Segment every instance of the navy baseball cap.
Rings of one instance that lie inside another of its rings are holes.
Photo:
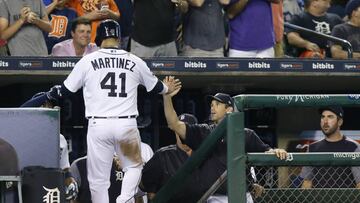
[[[359,6],[360,8],[360,0],[351,0],[346,4],[345,11],[346,13],[349,17],[350,18],[353,11],[357,9]]]
[[[223,93],[216,93],[214,96],[210,95],[207,96],[207,97],[210,101],[215,100],[219,102],[223,103],[232,107],[233,107],[234,103],[233,99],[230,95]]]
[[[180,121],[190,124],[197,124],[198,122],[197,118],[193,115],[191,114],[186,113],[182,114],[178,117]]]
[[[328,107],[324,107],[319,109],[319,113],[322,114],[322,112],[326,110],[330,111],[334,113],[341,118],[343,118],[344,114],[343,108],[339,106],[326,106]]]

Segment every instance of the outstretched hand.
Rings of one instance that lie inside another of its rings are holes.
[[[163,80],[164,84],[168,87],[168,92],[165,94],[171,97],[175,96],[180,90],[182,86],[180,80],[175,78],[174,76],[166,76]]]

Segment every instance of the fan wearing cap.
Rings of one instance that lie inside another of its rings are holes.
[[[349,41],[352,46],[353,50],[353,58],[358,59],[360,58],[360,0],[350,0],[346,5],[345,10],[348,17],[349,21],[335,26],[332,31],[332,35],[339,38]],[[331,42],[331,50],[332,58],[340,59],[344,59],[348,58],[347,50],[346,52],[345,48],[347,47],[343,47],[339,44],[335,44],[334,42]]]
[[[341,106],[329,106],[324,108],[320,108],[319,112],[321,116],[320,121],[320,126],[325,138],[309,145],[308,152],[360,152],[360,145],[355,141],[347,137],[341,133],[340,129],[343,123],[344,112]],[[304,178],[302,186],[304,188],[360,188],[360,167],[303,167],[303,169],[300,176]]]
[[[227,114],[234,111],[234,102],[230,95],[223,93],[218,93],[213,96],[208,96],[211,103],[211,118],[212,124],[199,124],[189,125],[179,120],[172,103],[172,97],[180,91],[175,91],[172,93],[163,95],[165,115],[169,128],[179,135],[182,141],[194,150],[198,148],[206,137],[210,135],[210,134]],[[209,167],[208,170],[213,170],[211,176],[202,182],[202,184],[196,186],[197,192],[203,194],[227,168],[226,153],[227,146],[226,141],[222,140],[217,145],[210,156],[216,157],[217,163],[216,167]],[[262,142],[253,130],[245,129],[245,152],[266,152],[275,153],[278,158],[282,159],[286,159],[287,153],[284,149],[273,149],[268,145]],[[226,188],[219,188],[224,190],[217,191],[221,194],[226,194]],[[168,77],[163,80],[169,79]]]

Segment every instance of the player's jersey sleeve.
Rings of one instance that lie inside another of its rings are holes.
[[[141,67],[140,74],[140,84],[141,84],[146,87],[147,92],[150,92],[155,86],[158,80],[158,78],[152,73],[147,65],[144,61],[140,59],[139,62],[139,66]]]
[[[70,91],[73,92],[73,93],[78,91],[84,84],[86,73],[86,72],[88,69],[87,63],[85,62],[87,61],[86,58],[88,57],[83,57],[75,66],[67,78],[64,82],[65,87]]]

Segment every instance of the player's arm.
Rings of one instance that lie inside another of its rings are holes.
[[[47,92],[37,97],[31,99],[27,101],[19,107],[39,107],[48,101],[51,102],[57,101],[64,98],[68,97],[73,93],[68,90],[65,86],[66,85],[55,85]]]
[[[156,94],[165,94],[169,91],[168,90],[167,84],[166,86],[163,82],[162,83],[159,79],[156,84],[152,90],[149,92]]]
[[[163,94],[164,110],[165,116],[167,121],[168,127],[176,133],[183,139],[187,138],[186,137],[186,127],[185,123],[179,120],[176,112],[173,106],[172,99],[172,97],[176,95],[179,92],[180,88],[177,90],[167,94]],[[167,77],[164,80],[165,83],[170,82],[168,81],[172,79],[168,77]]]

